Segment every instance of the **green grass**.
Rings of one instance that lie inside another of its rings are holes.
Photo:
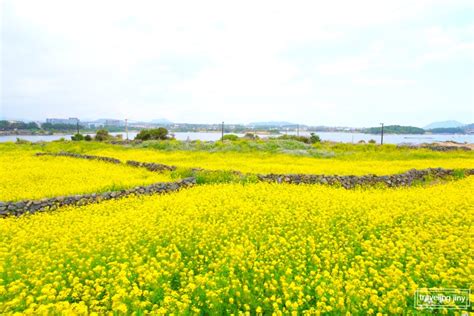
[[[176,180],[185,178],[190,177],[194,177],[197,184],[206,184],[229,183],[239,183],[243,184],[250,183],[255,183],[259,181],[256,175],[248,174],[242,174],[231,171],[223,170],[194,170],[186,168],[179,168],[171,172],[171,178]]]
[[[467,175],[466,176],[466,171],[462,169],[455,169],[453,173],[453,178],[457,180],[464,179]]]
[[[83,142],[61,141],[30,143],[24,144],[6,143],[0,144],[0,152],[12,147],[28,150],[51,152],[66,151],[85,154],[95,150],[108,149],[112,148],[119,151],[131,148],[142,148],[146,150],[173,151],[218,152],[233,152],[254,153],[258,155],[264,153],[280,153],[292,155],[344,160],[404,160],[419,159],[474,158],[474,151],[465,151],[461,150],[445,152],[439,152],[424,148],[415,148],[399,147],[389,144],[381,146],[374,144],[359,144],[323,142],[311,145],[292,140],[267,139],[269,140],[243,140],[219,142],[190,141],[190,142],[174,140],[162,141],[147,141],[140,144],[118,145],[96,142]]]

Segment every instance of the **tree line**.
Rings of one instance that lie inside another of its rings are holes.
[[[27,130],[32,131],[37,131],[41,130],[50,131],[69,131],[77,129],[77,125],[65,124],[42,123],[40,127],[36,122],[29,122],[27,123],[19,121],[15,121],[13,122],[5,120],[0,120],[0,130],[3,131]],[[80,125],[79,126],[80,129],[84,129],[84,126]]]

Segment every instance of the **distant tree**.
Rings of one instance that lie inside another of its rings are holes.
[[[384,127],[384,133],[389,134],[424,134],[425,130],[421,128],[411,126],[389,125]],[[371,128],[363,129],[364,134],[365,133],[372,134],[380,134],[381,132],[381,127],[373,127]]]
[[[377,143],[376,142],[374,139],[370,139],[368,142],[368,143],[373,144]]]
[[[9,126],[9,122],[5,120],[0,120],[0,130],[8,130]]]
[[[76,130],[77,128],[77,126],[72,124],[56,124],[48,123],[44,123],[40,126],[43,130],[54,131],[69,131]],[[82,129],[85,127],[79,124],[79,128]]]
[[[0,120],[0,130],[4,131],[15,130],[35,130],[39,129],[39,126],[34,122],[24,123],[26,122],[12,122],[5,120]]]
[[[82,134],[78,133],[76,134],[72,136],[71,135],[71,140],[74,141],[80,141],[84,140],[84,136]]]
[[[166,128],[160,127],[159,128],[153,129],[144,129],[139,132],[135,138],[136,140],[140,140],[144,141],[149,140],[165,140],[170,138],[168,135],[168,131]]]
[[[259,136],[254,133],[247,132],[243,137],[243,138],[247,139],[251,139],[256,140],[254,139],[259,139]]]
[[[101,129],[96,132],[95,139],[97,141],[104,141],[109,139],[110,137],[110,136],[107,130],[103,129]]]
[[[235,141],[239,139],[238,135],[232,134],[227,134],[223,136],[223,140]]]
[[[289,140],[293,140],[301,142],[308,144],[313,144],[321,141],[320,137],[317,135],[313,133],[311,133],[310,137],[306,136],[288,135],[283,135],[278,137],[278,139]]]
[[[93,138],[89,135],[85,135],[84,140],[87,141],[91,141],[92,139]]]
[[[320,137],[314,133],[310,133],[310,138],[309,136],[310,143],[314,144],[315,143],[320,143],[321,141]]]
[[[39,129],[39,127],[37,123],[35,122],[29,122],[26,127],[27,129],[32,130]]]

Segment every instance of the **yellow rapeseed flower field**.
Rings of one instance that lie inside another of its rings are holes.
[[[84,193],[90,193],[127,188],[135,186],[160,182],[171,181],[170,175],[151,172],[144,169],[104,162],[63,157],[41,156],[35,156],[33,151],[10,151],[0,152],[0,201],[12,201],[26,199],[39,199],[47,197],[63,196]]]
[[[414,168],[418,169],[443,167],[444,168],[474,168],[474,158],[453,158],[448,156],[442,159],[420,159],[398,160],[372,160],[368,155],[366,159],[330,159],[263,152],[253,152],[249,153],[235,152],[176,151],[166,151],[143,149],[116,150],[112,149],[91,150],[91,154],[113,157],[123,160],[134,160],[150,162],[155,162],[189,168],[197,167],[214,170],[236,170],[246,173],[291,173],[314,174],[358,175],[371,174],[383,175],[401,173]]]
[[[364,189],[348,190],[318,185],[238,184],[205,185],[162,196],[132,197],[80,207],[67,207],[55,212],[0,220],[0,313],[6,314],[18,312],[31,315],[104,313],[173,314],[294,314],[375,315],[414,314],[413,295],[415,289],[427,287],[468,288],[474,284],[474,238],[472,227],[474,216],[474,177],[439,185],[393,189]]]

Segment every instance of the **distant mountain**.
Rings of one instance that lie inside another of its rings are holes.
[[[472,124],[468,124],[462,127],[463,132],[467,134],[474,134],[474,123],[470,123]]]
[[[470,123],[472,124],[467,124],[460,127],[444,128],[434,128],[427,130],[427,132],[435,134],[473,134],[474,132],[474,123]]]
[[[462,134],[464,133],[464,129],[462,128],[455,127],[453,128],[433,128],[428,131],[434,134]]]
[[[464,124],[460,122],[452,120],[447,120],[449,121],[434,122],[424,127],[425,130],[428,130],[438,128],[455,128],[462,127]]]
[[[150,123],[157,124],[172,124],[174,123],[169,120],[164,118],[160,118],[158,119],[154,119],[150,121]]]
[[[253,122],[248,124],[248,125],[253,126],[257,126],[266,127],[273,126],[277,127],[286,126],[294,126],[298,124],[284,121],[268,121],[266,122]]]

